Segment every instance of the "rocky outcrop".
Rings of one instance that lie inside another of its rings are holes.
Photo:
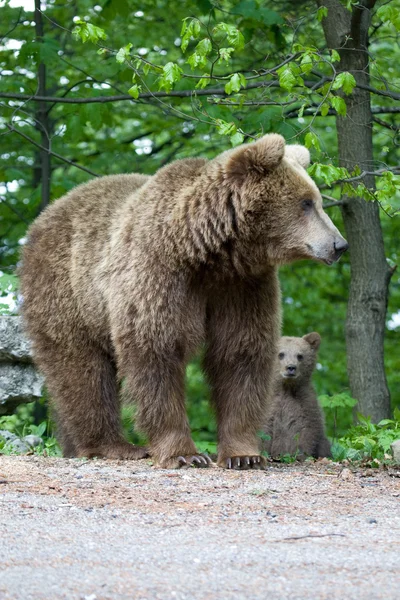
[[[20,316],[1,316],[0,321],[0,415],[12,413],[16,406],[21,403],[31,402],[41,397],[43,388],[43,378],[37,371],[32,363],[31,344],[24,334]]]

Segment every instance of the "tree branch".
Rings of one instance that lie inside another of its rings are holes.
[[[68,164],[88,173],[96,177],[99,177],[99,175],[91,170],[76,163],[68,159],[49,149],[42,146],[34,140],[14,127],[7,123],[6,122],[6,127],[11,131],[16,133],[28,141],[35,146],[42,150],[44,150],[56,158]]]

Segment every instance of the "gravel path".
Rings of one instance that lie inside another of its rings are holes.
[[[0,456],[0,600],[147,600],[334,599],[399,599],[400,593],[400,470],[352,470],[327,462],[299,465],[271,465],[265,471],[227,472],[217,468],[197,470],[165,471],[152,468],[147,462],[86,461],[36,457]]]

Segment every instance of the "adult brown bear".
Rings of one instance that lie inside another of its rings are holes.
[[[282,136],[270,133],[256,142],[223,153],[211,161],[196,159],[180,160],[159,170],[152,178],[135,175],[104,177],[78,187],[46,209],[31,227],[24,251],[21,273],[24,316],[28,333],[33,340],[35,360],[45,375],[59,421],[61,445],[66,456],[102,456],[112,458],[141,458],[146,450],[129,445],[121,436],[117,378],[126,378],[125,389],[138,406],[137,425],[147,434],[154,462],[163,467],[178,467],[183,464],[208,464],[208,459],[198,453],[192,440],[185,410],[184,387],[185,363],[202,342],[206,345],[205,370],[211,386],[218,424],[218,464],[225,467],[259,467],[261,461],[257,432],[265,415],[275,354],[280,332],[280,299],[276,266],[299,259],[312,258],[329,264],[338,259],[348,245],[322,209],[320,192],[305,171],[310,153],[302,146],[286,146]]]

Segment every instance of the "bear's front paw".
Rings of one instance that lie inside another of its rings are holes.
[[[260,469],[265,468],[266,464],[266,460],[263,456],[259,455],[252,455],[250,456],[235,456],[222,458],[218,460],[217,464],[221,467],[227,469],[243,470],[252,469]]]
[[[191,466],[199,468],[205,468],[210,466],[212,462],[208,455],[204,454],[197,454],[193,455],[180,455],[159,460],[156,464],[157,467],[167,469],[176,469],[184,467],[189,467]]]

